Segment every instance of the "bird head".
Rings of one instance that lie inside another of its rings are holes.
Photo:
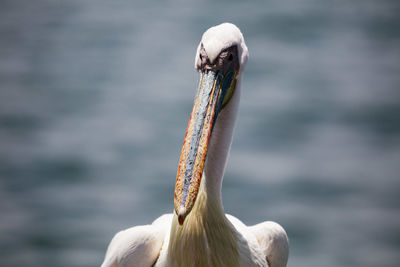
[[[235,91],[238,79],[242,73],[246,64],[248,56],[248,51],[241,32],[236,26],[230,23],[223,23],[207,30],[203,35],[197,49],[195,60],[195,68],[199,72],[200,76],[198,87],[186,133],[181,153],[177,174],[174,198],[174,208],[178,218],[179,224],[182,225],[185,219],[192,209],[195,203],[199,190],[211,135],[219,113],[229,102]]]

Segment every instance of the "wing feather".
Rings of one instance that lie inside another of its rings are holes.
[[[271,221],[267,221],[262,223],[249,227],[250,231],[255,235],[262,250],[265,256],[270,267],[285,267],[287,263],[289,251],[289,243],[287,235],[283,227],[276,223]]]
[[[159,217],[152,225],[135,226],[119,232],[114,236],[109,245],[106,253],[104,261],[101,267],[122,267],[141,266],[145,267],[147,266],[151,267],[157,260],[169,225],[161,223],[166,215]]]

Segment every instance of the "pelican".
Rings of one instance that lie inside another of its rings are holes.
[[[239,102],[241,78],[248,56],[248,51],[241,32],[236,26],[230,23],[223,23],[209,29],[203,34],[195,56],[195,69],[201,74],[179,161],[174,196],[174,213],[162,215],[151,224],[129,228],[116,234],[109,244],[102,267],[112,267],[153,266],[157,267],[174,266],[182,267],[197,266],[229,267],[240,266],[258,266],[281,267],[286,266],[289,250],[287,233],[278,223],[268,221],[252,226],[246,226],[238,219],[230,215],[225,215],[222,203],[221,190],[224,171],[232,140]]]

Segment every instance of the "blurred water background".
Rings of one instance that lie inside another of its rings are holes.
[[[99,266],[113,233],[130,226],[149,223],[160,215],[173,211],[173,193],[177,164],[198,78],[193,67],[195,50],[202,34],[208,27],[227,21],[237,24],[244,34],[251,55],[244,76],[239,116],[223,188],[224,209],[249,225],[265,220],[275,220],[284,226],[289,235],[291,252],[288,267],[376,266],[387,267],[400,265],[400,20],[400,2],[395,0],[335,1],[304,0],[292,1],[123,1],[119,0],[23,1],[1,0],[0,8],[0,266]]]

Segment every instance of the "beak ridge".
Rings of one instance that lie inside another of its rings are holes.
[[[209,142],[214,125],[219,112],[223,105],[224,98],[227,91],[231,91],[234,78],[234,73],[230,72],[225,75],[212,70],[204,70],[201,74],[196,97],[188,125],[180,157],[175,187],[174,204],[175,211],[178,216],[179,225],[183,225],[185,219],[192,209],[197,197],[204,168]]]

